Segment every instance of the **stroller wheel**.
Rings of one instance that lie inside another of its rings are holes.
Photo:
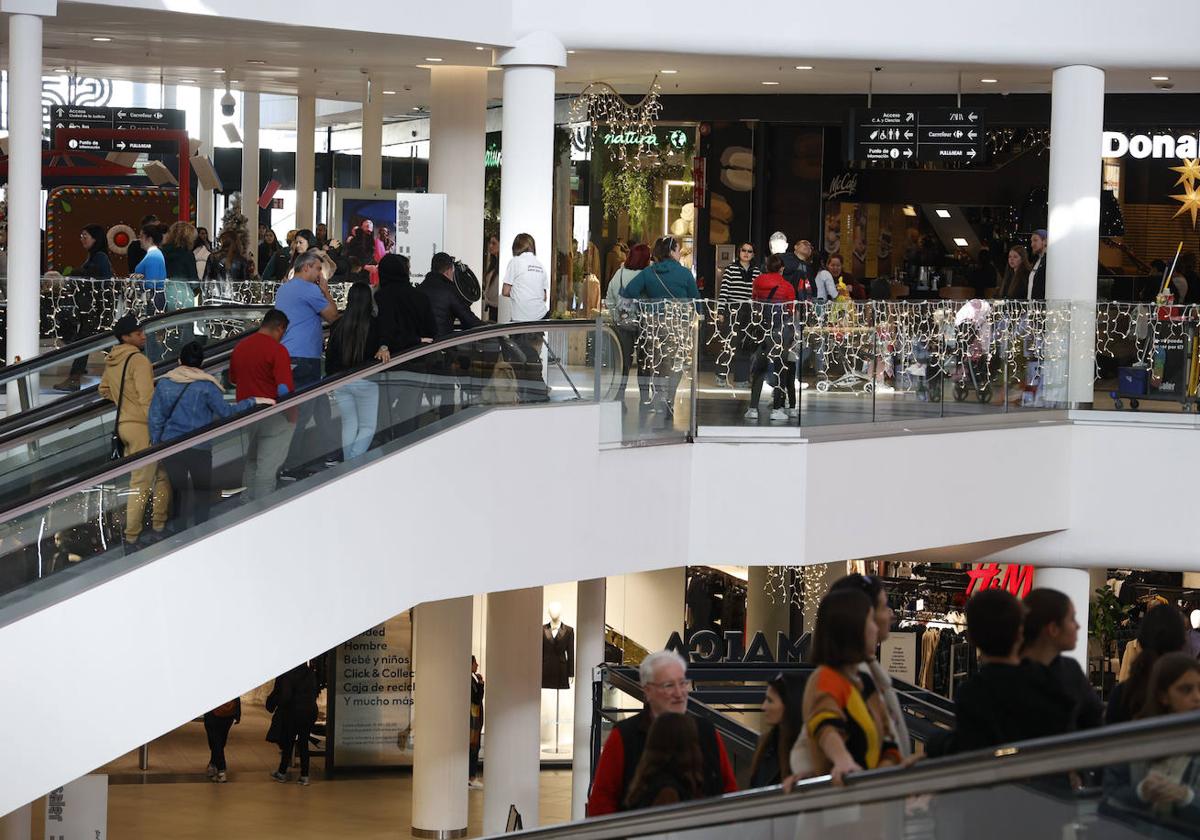
[[[874,392],[875,387],[873,382],[869,381],[865,383],[864,382],[863,391],[864,394],[870,394]]]
[[[818,392],[823,393],[827,393],[830,389],[830,384],[828,380],[821,379],[816,384],[816,388]]]
[[[982,404],[987,404],[991,402],[993,394],[991,386],[985,386],[977,395],[978,401]]]
[[[1130,405],[1131,409],[1135,411],[1138,410],[1140,404],[1138,400],[1135,398],[1130,400]]]
[[[912,390],[914,386],[913,377],[909,372],[905,371],[900,374],[897,380],[896,384],[899,390],[908,391]]]
[[[956,402],[962,402],[966,400],[968,390],[964,383],[955,383],[953,394]]]

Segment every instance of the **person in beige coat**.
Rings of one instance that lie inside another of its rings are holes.
[[[154,393],[153,366],[144,353],[146,338],[144,330],[132,314],[126,314],[113,327],[118,344],[108,355],[98,389],[100,395],[118,405],[117,429],[126,458],[151,447],[148,421],[149,409]],[[138,543],[147,544],[161,538],[168,517],[171,494],[167,476],[160,464],[154,463],[133,470],[130,475],[130,494],[128,498],[125,536],[126,546]],[[143,535],[144,509],[152,494],[152,533]]]

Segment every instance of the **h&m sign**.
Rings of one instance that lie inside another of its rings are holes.
[[[975,592],[990,589],[1004,589],[1022,599],[1033,589],[1035,567],[1030,565],[987,563],[978,565],[969,571],[966,595],[970,596]]]
[[[701,663],[735,662],[740,663],[769,663],[802,662],[799,641],[793,642],[787,634],[779,631],[774,654],[763,632],[755,633],[747,647],[744,638],[745,634],[739,631],[728,631],[721,635],[709,630],[693,632],[686,645],[678,632],[673,632],[664,648],[677,652],[690,662]]]

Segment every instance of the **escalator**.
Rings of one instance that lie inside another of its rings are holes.
[[[884,769],[851,775],[844,787],[834,787],[827,775],[802,782],[789,794],[776,787],[502,835],[541,840],[621,840],[644,837],[666,840],[723,840],[735,836],[744,840],[875,840],[1013,840],[1068,840],[1200,837],[1200,781],[1200,713],[1159,717],[1118,726],[1016,744],[957,756],[923,761],[908,769]],[[1155,773],[1173,787],[1159,795],[1140,783]]]
[[[552,321],[485,326],[328,378],[269,407],[258,408],[121,461],[93,461],[90,454],[22,495],[9,494],[0,504],[0,671],[18,677],[19,689],[0,693],[0,718],[11,721],[9,751],[23,760],[0,764],[0,813],[5,813],[324,651],[421,602],[529,584],[557,543],[529,546],[518,527],[498,533],[481,526],[489,492],[502,496],[515,473],[571,478],[562,458],[598,457],[598,410],[616,397],[620,382],[620,344],[613,330],[594,321]],[[175,509],[167,538],[144,547],[125,549],[121,535],[131,500],[130,476],[184,450],[211,449],[215,488],[240,488],[261,462],[262,443],[283,428],[302,462],[321,465],[316,473],[249,498],[245,492],[216,499],[206,522]],[[362,454],[340,463],[343,411],[377,402],[375,427]],[[559,440],[553,447],[517,446],[522,462],[514,464],[506,435]],[[473,464],[471,487],[444,467],[448,460]],[[416,513],[394,502],[400,485],[419,488],[419,497],[405,494],[406,506],[433,504]],[[493,552],[519,557],[518,542],[532,560],[525,571]],[[305,427],[291,427],[291,418],[310,414],[319,419]],[[524,516],[518,507],[496,519],[502,524]],[[559,566],[568,576],[576,571],[568,560]]]

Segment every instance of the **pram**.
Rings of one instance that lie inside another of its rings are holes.
[[[896,380],[898,390],[905,392],[915,392],[918,399],[936,402],[941,402],[944,377],[941,366],[935,361],[926,341],[922,339],[913,340],[911,355],[912,362],[897,373]]]
[[[964,402],[973,390],[980,404],[990,403],[993,397],[990,367],[991,328],[988,319],[991,307],[987,301],[973,299],[966,302],[956,315],[954,338],[947,342],[947,350],[958,354],[958,361],[952,379],[954,383],[953,395],[956,402]]]

